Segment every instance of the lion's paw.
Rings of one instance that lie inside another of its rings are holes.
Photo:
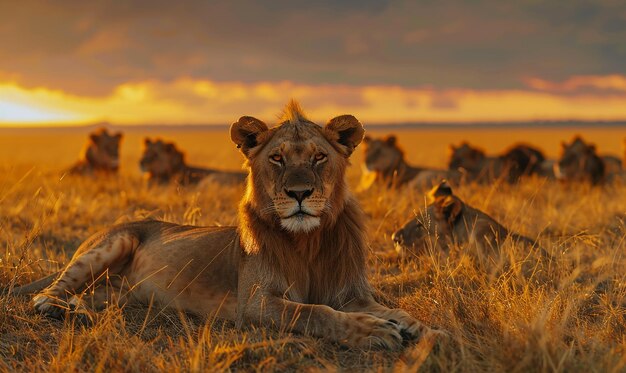
[[[85,326],[93,324],[93,319],[89,311],[84,306],[78,297],[74,296],[67,302],[55,297],[43,293],[33,296],[32,302],[34,310],[48,317],[56,319],[64,319],[66,315],[69,315],[80,324]]]
[[[348,335],[345,341],[348,344],[363,349],[379,349],[396,350],[401,349],[403,340],[400,327],[395,323],[367,314],[356,314],[351,314],[352,322],[347,331]]]
[[[446,339],[449,335],[443,331],[430,328],[426,326],[402,310],[392,310],[393,314],[388,315],[390,322],[395,323],[399,326],[401,335],[404,341],[410,342],[425,338]]]

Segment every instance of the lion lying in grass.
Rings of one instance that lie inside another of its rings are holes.
[[[81,153],[79,161],[70,168],[68,172],[71,174],[82,175],[90,175],[101,174],[103,175],[117,173],[119,166],[119,147],[123,136],[121,133],[109,134],[106,128],[102,128],[89,135],[88,141]]]
[[[496,180],[502,180],[509,183],[515,183],[519,181],[521,177],[535,174],[547,177],[554,177],[550,169],[552,162],[547,160],[541,151],[529,145],[521,144],[515,144],[500,155],[496,156],[488,156],[483,149],[472,146],[467,141],[458,146],[450,145],[449,169],[453,170],[457,170],[461,169],[465,171],[469,180],[481,183],[490,183]]]
[[[396,137],[391,135],[383,139],[377,139],[366,136],[364,139],[364,165],[366,170],[361,181],[360,189],[365,190],[375,183],[381,183],[389,187],[413,186],[430,188],[441,180],[446,179],[455,184],[459,184],[464,176],[461,172],[454,170],[446,170],[411,166],[405,159],[404,153],[397,143]]]
[[[401,228],[391,236],[399,253],[411,252],[415,254],[426,253],[431,247],[446,251],[451,244],[466,244],[475,245],[481,253],[485,253],[497,251],[498,247],[507,237],[528,247],[533,247],[536,243],[529,238],[509,231],[494,219],[485,213],[464,203],[461,199],[454,195],[452,188],[443,180],[439,185],[434,187],[429,194],[430,203],[427,208],[425,214],[411,219]],[[541,253],[545,254],[544,249],[538,248]]]
[[[230,185],[237,184],[244,184],[247,174],[242,172],[227,171],[188,166],[185,160],[185,154],[177,148],[175,144],[157,139],[153,141],[148,138],[144,139],[144,149],[140,163],[141,170],[146,173],[149,182],[163,184],[172,183],[176,183],[180,185],[188,185],[195,184],[205,180],[214,181],[220,184]]]
[[[245,195],[239,206],[239,227],[203,227],[185,226],[157,221],[144,221],[118,225],[94,235],[84,242],[60,274],[14,290],[14,293],[32,292],[52,281],[50,285],[33,297],[35,310],[51,316],[63,316],[71,307],[86,312],[85,305],[103,307],[108,301],[120,304],[131,302],[172,307],[203,316],[215,315],[236,321],[238,325],[250,323],[326,338],[352,347],[400,349],[404,341],[435,333],[402,310],[386,308],[375,301],[367,277],[364,215],[346,186],[345,173],[350,155],[363,138],[364,131],[358,120],[350,115],[335,116],[323,128],[307,120],[296,102],[290,102],[278,126],[270,129],[259,119],[242,116],[231,128],[231,138],[244,154],[250,172]]]

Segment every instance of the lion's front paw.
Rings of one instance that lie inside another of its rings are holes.
[[[425,337],[438,339],[447,337],[447,333],[434,329],[428,327],[412,317],[404,311],[400,310],[391,310],[393,313],[389,315],[389,321],[398,324],[401,335],[405,341],[415,341]]]
[[[44,293],[36,294],[32,299],[32,303],[35,310],[36,311],[46,316],[59,319],[63,317],[67,308],[67,307],[61,299],[48,295]]]
[[[67,315],[69,315],[80,324],[87,326],[93,324],[93,319],[90,313],[84,306],[78,297],[74,296],[67,302],[58,298],[43,293],[33,296],[32,302],[34,310],[48,317],[56,319],[63,319]]]
[[[348,345],[364,349],[380,349],[397,350],[401,348],[403,339],[399,325],[389,321],[367,314],[351,313],[350,320],[345,337],[342,341]]]

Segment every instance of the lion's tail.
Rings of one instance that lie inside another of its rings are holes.
[[[11,288],[9,292],[12,295],[26,295],[35,293],[40,291],[52,284],[53,282],[58,276],[61,272],[56,272],[45,277],[25,285]]]

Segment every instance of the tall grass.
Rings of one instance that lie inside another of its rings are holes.
[[[390,240],[391,233],[425,206],[422,190],[389,191],[381,187],[357,194],[369,218],[367,229],[370,241],[370,278],[387,303],[401,307],[427,324],[449,331],[451,338],[434,346],[426,340],[401,352],[353,351],[318,339],[262,328],[236,329],[232,323],[217,319],[206,320],[172,311],[159,312],[149,307],[112,307],[98,314],[94,326],[86,328],[68,321],[49,320],[31,311],[27,298],[0,295],[0,371],[140,371],[273,370],[360,370],[517,371],[623,371],[626,363],[625,279],[626,227],[626,187],[618,184],[595,189],[584,185],[566,187],[543,179],[530,179],[519,185],[465,185],[454,191],[468,203],[488,213],[512,230],[534,238],[553,256],[549,261],[539,263],[536,256],[507,241],[501,246],[498,260],[483,260],[469,247],[453,247],[447,255],[435,252],[420,256],[398,256]],[[126,138],[122,176],[100,181],[74,177],[61,177],[63,167],[70,164],[79,146],[50,146],[45,157],[22,151],[29,139],[2,139],[0,167],[0,287],[26,283],[59,269],[66,263],[82,240],[113,223],[151,217],[179,223],[205,225],[236,225],[236,205],[244,189],[211,185],[182,189],[174,187],[147,187],[135,167],[140,137]],[[241,160],[223,134],[181,139],[193,163],[236,168]],[[443,148],[450,139],[443,138],[420,153],[418,140],[406,140],[409,156],[416,164],[433,153],[432,165],[442,166]],[[347,177],[354,187],[359,177],[358,152]],[[56,145],[64,139],[47,138]],[[412,133],[406,138],[419,139],[419,134]],[[5,146],[23,149],[12,153]]]

